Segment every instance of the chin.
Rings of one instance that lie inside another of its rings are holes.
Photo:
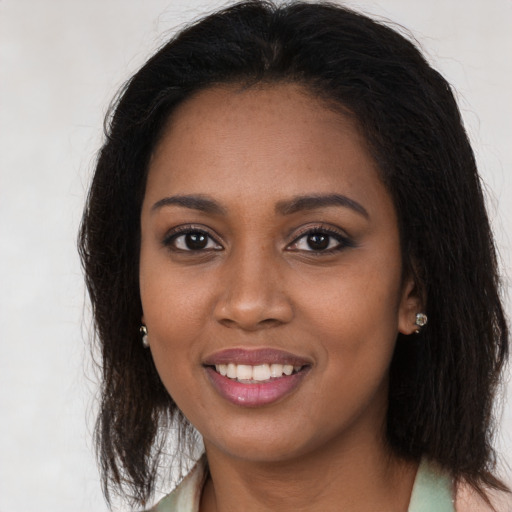
[[[228,429],[224,428],[221,432],[214,432],[210,430],[205,432],[204,441],[206,450],[220,451],[231,457],[249,462],[264,463],[278,463],[289,462],[323,450],[321,440],[327,440],[331,441],[337,437],[336,433],[325,432],[321,436],[317,430],[307,428],[308,422],[302,417],[294,420],[282,418],[276,421],[259,422],[251,421],[250,425],[245,422],[240,422],[237,426],[233,421]]]

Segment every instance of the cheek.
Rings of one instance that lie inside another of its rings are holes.
[[[400,297],[400,268],[395,261],[394,269],[388,265],[364,264],[336,269],[321,279],[304,280],[300,285],[302,293],[296,292],[295,297],[301,297],[298,307],[305,317],[305,325],[310,324],[324,331],[331,331],[334,337],[337,333],[344,338],[347,334],[354,342],[370,339],[380,332],[385,336],[395,338],[398,331],[398,324]]]
[[[311,301],[306,308],[308,312],[303,318],[302,332],[307,332],[316,339],[320,365],[320,376],[317,382],[316,392],[318,399],[312,402],[307,418],[313,423],[320,423],[320,418],[330,418],[332,425],[337,425],[340,420],[347,423],[372,410],[376,421],[380,421],[385,412],[387,400],[387,383],[389,368],[394,350],[397,333],[397,317],[396,294],[386,291],[356,287],[357,293],[352,289],[351,283],[346,279],[344,283],[332,283],[330,290],[323,287],[324,295],[310,297]],[[327,405],[321,397],[332,397]]]
[[[165,252],[154,251],[150,249],[141,251],[140,274],[140,289],[144,320],[156,334],[164,334],[174,332],[178,333],[183,330],[198,328],[204,323],[204,312],[210,299],[209,288],[209,283],[205,278],[204,272],[199,272],[193,268],[177,268],[166,256]]]
[[[166,388],[179,405],[180,386],[176,384],[183,383],[192,390],[192,371],[197,367],[198,355],[201,348],[201,335],[205,330],[208,319],[205,313],[210,310],[208,287],[204,280],[198,279],[197,272],[175,271],[167,259],[142,251],[140,269],[140,289],[143,312],[143,321],[147,325],[151,352],[158,372]]]
[[[361,258],[357,264],[338,269],[318,282],[303,282],[301,288],[308,291],[301,295],[302,301],[296,305],[300,313],[300,329],[316,340],[326,366],[326,371],[324,381],[326,386],[342,386],[346,389],[356,385],[371,389],[386,376],[394,349],[398,330],[400,295],[400,260],[391,258],[386,261],[370,260],[363,263]]]

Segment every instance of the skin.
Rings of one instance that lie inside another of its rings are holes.
[[[211,474],[203,492],[201,511],[329,510],[407,510],[416,467],[393,456],[384,442],[389,366],[398,332],[412,335],[421,306],[413,281],[403,276],[397,220],[394,206],[354,121],[331,110],[296,84],[276,84],[254,87],[221,86],[201,91],[174,112],[151,160],[141,218],[140,291],[151,350],[161,380],[183,413],[203,436]],[[269,348],[283,349],[310,361],[310,369],[297,388],[275,403],[249,408],[230,403],[213,388],[203,365],[205,358],[225,348]],[[300,196],[323,196],[335,193],[348,198],[363,208],[334,204],[284,211],[278,207]],[[215,202],[219,211],[203,211],[191,205],[161,203],[164,198],[197,195]],[[207,232],[207,245],[201,250],[190,251],[185,234],[175,228]],[[327,250],[313,250],[305,230],[330,230]]]

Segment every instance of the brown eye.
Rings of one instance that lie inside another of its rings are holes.
[[[190,250],[198,250],[203,249],[207,246],[208,242],[208,236],[202,233],[190,233],[183,236],[186,247]]]
[[[191,252],[196,251],[222,250],[222,248],[207,232],[196,230],[187,230],[176,233],[167,238],[164,242],[164,244],[174,250]]]
[[[348,238],[340,233],[331,230],[315,228],[304,233],[295,240],[288,248],[288,250],[296,252],[325,253],[330,253],[343,250],[348,247],[353,247],[354,243]]]
[[[315,233],[307,236],[306,242],[310,249],[316,251],[321,251],[326,249],[329,247],[331,236],[321,233]]]

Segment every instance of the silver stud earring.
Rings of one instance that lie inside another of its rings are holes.
[[[415,323],[415,325],[419,328],[414,332],[419,333],[421,328],[427,324],[428,320],[428,318],[426,314],[421,312],[416,314]]]
[[[142,343],[145,348],[148,348],[149,346],[148,333],[147,328],[145,325],[141,325],[140,330],[140,331],[142,338]]]

